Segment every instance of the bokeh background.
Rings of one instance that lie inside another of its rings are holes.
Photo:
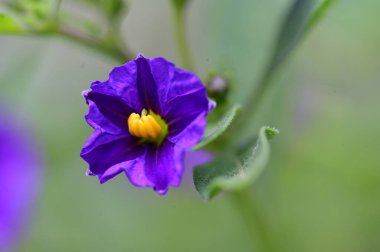
[[[252,188],[252,192],[269,222],[277,250],[285,252],[373,252],[380,251],[380,110],[380,41],[379,16],[380,2],[375,0],[345,0],[336,2],[323,20],[303,41],[286,66],[276,75],[275,82],[260,111],[260,115],[251,123],[254,131],[261,125],[270,125],[281,129],[281,134],[272,143],[272,158],[268,168]],[[17,251],[250,251],[254,249],[244,225],[230,199],[223,194],[208,204],[202,201],[192,185],[191,170],[187,170],[182,188],[172,189],[166,197],[159,197],[150,189],[134,188],[122,175],[101,186],[95,178],[85,176],[87,165],[79,156],[80,148],[92,130],[82,118],[88,109],[80,93],[94,80],[103,80],[114,65],[118,64],[111,59],[65,40],[51,37],[22,37],[0,36],[0,101],[24,116],[34,128],[45,155],[45,169],[42,187],[26,237],[19,245]],[[256,82],[268,58],[274,36],[289,5],[289,0],[262,1],[258,0],[192,0],[187,13],[189,39],[198,74],[204,78],[210,69],[229,70],[233,75],[234,90],[233,97],[237,100],[248,99],[246,90]],[[180,62],[173,38],[172,17],[168,0],[131,0],[122,28],[123,35],[133,52],[143,52],[147,57],[163,56],[175,62]]]

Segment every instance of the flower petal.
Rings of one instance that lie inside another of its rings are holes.
[[[170,101],[167,105],[168,108],[166,112],[163,116],[166,120],[168,124],[169,130],[169,136],[174,136],[178,135],[196,119],[200,114],[205,118],[207,114],[209,105],[208,99],[206,97],[205,90],[201,89],[190,94],[186,94],[185,96],[178,96]]]
[[[148,179],[145,174],[145,168],[144,170],[145,164],[145,159],[147,151],[147,149],[145,149],[143,154],[135,160],[135,163],[127,169],[125,169],[125,171],[126,175],[132,184],[138,187],[152,187],[154,186],[153,182]]]
[[[136,162],[136,160],[131,160],[129,161],[123,162],[115,165],[108,169],[102,174],[98,175],[99,180],[101,184],[105,183],[106,182],[119,174],[124,171],[134,166]]]
[[[116,136],[96,130],[90,137],[86,142],[84,147],[81,152],[81,157],[89,163],[90,174],[100,176],[100,177],[107,172],[107,170],[118,164],[135,159],[143,153],[143,148],[139,144],[137,138],[132,137],[128,134]]]
[[[212,108],[206,94],[206,89],[199,78],[191,72],[181,69],[175,68],[174,64],[168,63],[165,59],[158,58],[150,60],[154,75],[156,80],[161,76],[166,76],[161,78],[161,81],[156,81],[159,87],[163,86],[163,88],[159,88],[163,113],[161,114],[168,124],[169,128],[169,137],[178,135],[196,119],[201,113],[205,117],[208,111],[210,111]]]
[[[143,107],[147,109],[152,110],[156,113],[161,114],[161,107],[158,96],[158,88],[155,80],[153,77],[150,65],[148,59],[143,57],[145,56],[139,55],[135,61],[137,66],[137,87],[139,98]]]
[[[166,195],[169,186],[173,186],[177,187],[180,185],[183,167],[183,163],[184,151],[178,146],[168,141],[164,141],[158,148],[154,146],[147,146],[147,150],[145,160],[144,172],[147,179],[152,182],[154,190],[158,192],[161,195]]]
[[[158,58],[148,59],[153,77],[156,83],[158,96],[160,101],[161,107],[166,103],[168,98],[171,95],[168,93],[172,84],[172,80],[174,77],[176,70],[176,69],[174,64],[161,57]]]
[[[191,148],[194,145],[198,143],[203,135],[206,125],[206,112],[200,114],[185,127],[182,131],[177,134],[172,134],[168,135],[167,139],[171,142],[186,149],[186,150]]]
[[[180,96],[183,97],[189,94],[191,94],[201,90],[206,90],[205,86],[203,85],[201,80],[193,73],[189,71],[177,68],[175,68],[175,71],[171,78],[170,83],[166,83],[167,89],[165,96],[161,95],[166,98],[163,100],[163,104],[166,104],[165,109],[169,108],[167,105],[171,100],[176,98]],[[206,100],[206,95],[204,95],[204,96]]]
[[[110,72],[108,80],[103,82],[96,81],[91,84],[91,89],[95,92],[118,97],[131,108],[136,112],[140,112],[144,108],[140,101],[138,93],[137,84],[137,67],[135,61],[131,61],[123,65],[116,67]]]
[[[124,132],[128,131],[128,126],[127,121],[130,114],[135,111],[131,108],[119,98],[117,97],[103,94],[92,91],[89,91],[84,93],[85,98],[88,103],[90,108],[88,113],[85,117],[87,121],[94,129],[101,128],[105,131],[116,134],[117,133]]]

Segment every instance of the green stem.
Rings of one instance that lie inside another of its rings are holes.
[[[194,71],[194,67],[191,58],[187,41],[186,36],[186,30],[185,19],[184,14],[185,6],[179,7],[174,4],[173,3],[175,33],[176,37],[177,45],[179,52],[179,53],[181,60],[182,67],[191,71]]]
[[[109,56],[119,62],[123,63],[128,60],[132,58],[129,54],[123,51],[123,49],[118,46],[114,45],[115,46],[108,46],[105,42],[90,38],[90,37],[83,36],[81,33],[77,33],[71,30],[67,30],[62,29],[58,30],[58,34],[62,36],[62,37],[79,44],[92,49],[99,52]]]
[[[231,197],[232,201],[236,207],[240,214],[242,221],[246,225],[247,231],[252,241],[256,241],[255,247],[257,247],[263,252],[269,252],[273,251],[273,245],[271,241],[272,238],[268,229],[268,225],[265,220],[264,217],[253,198],[251,196],[250,191],[246,189],[237,192],[231,193]]]
[[[85,36],[82,34],[74,31],[61,29],[57,30],[52,29],[52,30],[37,32],[26,32],[22,31],[17,33],[13,33],[9,35],[16,36],[32,37],[41,36],[47,36],[45,37],[57,36],[57,35],[72,42],[80,45],[84,47],[103,54],[114,59],[116,62],[123,63],[133,58],[128,52],[115,44],[110,43],[102,41]]]
[[[234,123],[232,124],[228,130],[228,134],[224,134],[229,138],[224,141],[229,142],[234,142],[238,145],[232,147],[235,148],[239,148],[240,150],[242,143],[244,146],[248,139],[252,137],[248,131],[247,133],[248,127],[252,127],[252,123],[247,123],[248,120],[252,120],[252,117],[256,116],[258,110],[267,93],[270,88],[271,76],[265,73],[259,82],[258,81],[258,86],[252,91],[254,91],[250,97],[243,105],[240,112],[236,118]],[[240,139],[237,142],[236,139]]]
[[[271,79],[271,75],[270,75],[266,73],[263,77],[259,82],[257,87],[255,88],[253,93],[250,97],[250,98],[243,107],[241,115],[247,115],[254,116],[256,113],[266,94],[270,88],[272,86],[270,85]]]

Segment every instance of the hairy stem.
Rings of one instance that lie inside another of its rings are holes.
[[[62,36],[62,37],[74,42],[102,53],[107,55],[119,62],[123,63],[128,60],[132,58],[132,56],[127,53],[115,42],[111,43],[108,45],[105,41],[101,41],[90,37],[84,36],[83,34],[76,32],[72,30],[62,28],[58,30],[58,34]]]
[[[183,67],[191,71],[194,71],[194,67],[191,58],[187,41],[186,36],[186,29],[184,11],[185,13],[185,6],[180,7],[173,4],[174,20],[174,24],[176,40],[179,53],[181,60],[182,67]]]
[[[271,243],[272,238],[270,233],[268,229],[268,225],[264,218],[264,217],[253,198],[252,198],[249,190],[246,189],[244,190],[232,193],[231,196],[232,201],[238,210],[242,220],[244,223],[253,243],[257,243],[253,245],[258,248],[263,252],[270,252],[274,251],[272,241]]]

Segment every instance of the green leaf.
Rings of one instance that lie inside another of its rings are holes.
[[[262,127],[259,132],[258,138],[256,144],[250,148],[249,153],[241,160],[235,160],[225,157],[227,156],[218,157],[213,161],[205,165],[196,167],[193,171],[193,178],[196,189],[204,200],[208,200],[212,198],[222,191],[236,191],[247,187],[255,181],[264,169],[268,162],[270,154],[270,148],[268,140],[270,139],[279,133],[277,129],[269,127]]]
[[[263,78],[265,79],[269,78],[278,67],[278,66],[282,64],[296,47],[307,31],[314,27],[335,0],[323,0],[319,1],[315,0],[294,0],[294,1],[288,12],[280,29],[276,42],[271,60]]]
[[[313,9],[316,3],[316,0],[295,0],[289,10],[284,20],[279,32],[276,42],[274,50],[266,75],[270,75],[287,57],[297,45],[299,41],[303,34],[303,32],[309,19],[312,14]]]
[[[9,16],[6,15],[2,13],[0,13],[0,33],[10,33],[17,32],[21,31],[21,27]]]
[[[197,145],[193,147],[193,150],[197,150],[202,148],[214,141],[216,139],[225,132],[231,123],[234,119],[241,107],[240,105],[234,105],[232,108],[227,111],[217,123],[216,125],[209,130],[207,130],[205,135],[203,139]]]
[[[314,11],[310,19],[309,20],[307,25],[305,29],[305,33],[306,33],[312,29],[322,18],[327,12],[328,10],[332,5],[335,1],[336,0],[322,0]]]

